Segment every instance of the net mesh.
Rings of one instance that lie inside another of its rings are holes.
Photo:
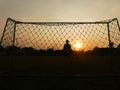
[[[4,30],[3,36],[1,40],[1,45],[5,47],[12,46],[14,46],[22,48],[27,47],[31,47],[37,50],[43,49],[47,49],[51,48],[55,50],[59,50],[63,49],[63,45],[64,45],[67,39],[68,39],[70,44],[71,44],[73,50],[83,50],[85,51],[94,49],[96,47],[103,48],[107,48],[110,42],[112,42],[114,43],[114,47],[117,47],[120,43],[120,36],[119,25],[117,19],[110,20],[106,21],[96,22],[23,22],[17,21],[10,19],[8,19]],[[111,36],[108,36],[108,32],[109,34]]]

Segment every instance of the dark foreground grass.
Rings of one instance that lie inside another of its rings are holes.
[[[110,68],[111,66],[110,61],[110,57],[108,56],[72,56],[71,58],[71,62],[65,62],[63,56],[1,56],[0,59],[0,72],[5,71],[13,73],[33,74],[106,74],[110,73]],[[115,56],[112,58],[113,68],[115,70],[119,69],[120,63],[120,56]]]
[[[69,78],[53,78],[55,77],[50,78],[46,77],[47,78],[43,77],[45,78],[0,78],[0,90],[119,90],[120,88],[120,78],[113,78],[115,77],[111,78],[86,78],[88,77],[84,78],[79,77],[75,78],[77,77]]]
[[[110,66],[110,57],[106,56],[72,56],[71,59],[71,63],[66,62],[64,61],[64,57],[60,56],[1,56],[0,59],[0,72],[1,70],[0,79],[0,90],[49,90],[47,89],[54,90],[119,90],[120,88],[120,80],[119,73],[117,72],[113,72],[111,73]],[[119,56],[115,56],[112,58],[113,66],[113,70],[116,71],[120,71],[119,69],[120,63],[120,58]],[[118,75],[117,77],[113,75],[109,76],[110,75],[108,74],[113,74]],[[103,75],[108,75],[108,76],[103,77],[105,76]],[[80,75],[82,76],[77,76]],[[101,77],[102,74],[103,76]]]

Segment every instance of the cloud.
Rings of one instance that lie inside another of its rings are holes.
[[[29,19],[31,20],[33,19],[37,21],[38,20],[43,20],[41,19],[46,18],[46,21],[49,18],[51,18],[51,20],[59,20],[60,18],[66,20],[68,20],[72,18],[77,18],[73,20],[91,20],[93,20],[103,18],[103,19],[107,17],[112,17],[119,16],[120,0],[0,0],[0,11],[2,14],[2,16],[11,17],[18,19],[25,20],[27,19],[28,21]]]

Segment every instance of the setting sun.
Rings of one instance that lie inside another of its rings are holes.
[[[82,48],[82,43],[78,42],[77,41],[74,45],[75,50],[78,51]]]

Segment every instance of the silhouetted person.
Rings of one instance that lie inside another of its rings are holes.
[[[70,45],[68,40],[66,40],[66,44],[64,44],[64,48],[63,49],[65,57],[65,61],[70,61],[71,48],[71,45]]]
[[[114,48],[114,43],[112,41],[109,45],[110,48]]]

